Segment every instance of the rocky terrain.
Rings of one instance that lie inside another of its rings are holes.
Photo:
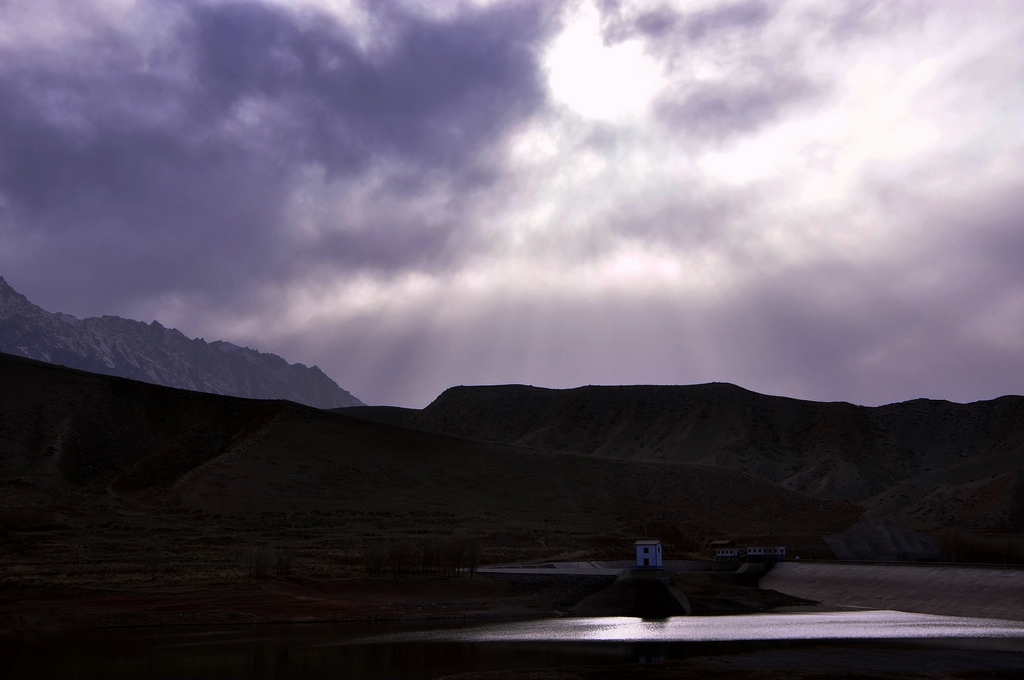
[[[618,460],[697,464],[733,470],[814,498],[851,500],[908,528],[927,531],[953,526],[975,531],[1016,532],[1024,531],[1024,396],[1010,396],[967,404],[922,399],[876,407],[806,401],[758,394],[727,383],[685,386],[615,386],[554,390],[518,385],[450,388],[423,410],[363,406],[342,411],[360,417],[455,437]]]
[[[284,399],[319,408],[357,406],[363,403],[340,387],[317,367],[288,363],[281,357],[221,341],[208,343],[201,339],[191,339],[175,329],[165,328],[155,321],[151,324],[110,316],[79,319],[70,315],[45,311],[14,290],[0,276],[0,352],[19,355],[50,363],[177,388],[256,399]]]

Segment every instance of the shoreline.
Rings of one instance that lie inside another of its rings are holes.
[[[546,600],[531,593],[514,593],[504,584],[486,579],[422,579],[350,579],[334,581],[310,581],[303,579],[282,579],[250,584],[218,584],[124,589],[114,588],[8,586],[0,589],[0,634],[35,631],[169,625],[215,625],[395,621],[529,619],[564,616]]]

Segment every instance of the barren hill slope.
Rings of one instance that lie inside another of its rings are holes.
[[[428,431],[479,440],[618,459],[705,464],[736,470],[813,497],[858,501],[911,527],[926,530],[952,525],[991,531],[1022,531],[1022,479],[1024,472],[1024,397],[1012,396],[968,404],[923,399],[877,407],[863,407],[845,403],[821,403],[758,394],[730,384],[714,383],[705,385],[596,387],[554,390],[517,385],[450,388],[422,411],[376,407],[347,409],[342,412]]]
[[[130,526],[127,520],[110,518],[115,508],[127,508],[193,532],[180,541],[199,541],[214,521],[252,528],[292,517],[319,517],[331,540],[354,543],[382,536],[417,536],[468,531],[503,555],[532,550],[549,554],[572,547],[629,544],[645,526],[658,526],[695,541],[708,533],[778,537],[791,545],[845,528],[860,515],[860,508],[845,502],[810,498],[729,470],[699,465],[609,459],[470,441],[382,424],[285,402],[249,400],[178,390],[68,369],[0,354],[0,509],[30,506],[53,509],[73,519],[78,542],[100,526]],[[126,528],[117,540],[100,541],[105,550],[141,539]]]

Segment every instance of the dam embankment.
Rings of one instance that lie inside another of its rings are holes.
[[[692,610],[686,595],[673,584],[670,574],[674,572],[705,572],[711,569],[712,563],[704,561],[681,560],[665,562],[666,569],[651,570],[635,569],[634,561],[604,561],[556,562],[527,565],[496,565],[481,567],[476,572],[487,578],[508,583],[513,592],[531,592],[550,601],[554,606],[579,616],[620,616],[663,617],[690,614]]]
[[[825,605],[871,608],[944,615],[1024,620],[1024,568],[984,566],[897,564],[892,565],[786,562],[777,565],[760,580],[759,586],[802,598],[819,601]]]

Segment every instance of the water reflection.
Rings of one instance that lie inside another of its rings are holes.
[[[472,628],[406,632],[360,639],[360,642],[440,641],[458,642],[677,642],[777,640],[968,638],[1024,638],[1024,622],[870,610],[851,612],[763,614],[709,617],[673,617],[657,620],[622,617],[556,619],[484,625]]]
[[[724,617],[686,617],[651,620],[631,618],[567,619],[484,624],[418,623],[408,624],[294,624],[209,627],[156,627],[0,635],[0,677],[71,678],[264,678],[287,677],[324,678],[428,678],[460,673],[562,666],[655,662],[664,659],[786,648],[819,640],[834,640],[828,644],[863,644],[860,640],[912,639],[971,640],[998,638],[1024,649],[1024,623],[875,611],[811,614],[771,614]]]

